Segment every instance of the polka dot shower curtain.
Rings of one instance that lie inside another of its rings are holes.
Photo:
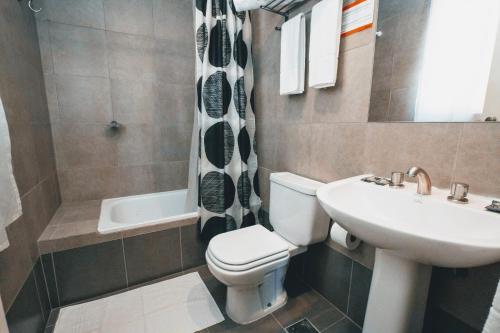
[[[255,122],[253,84],[253,66],[251,52],[251,43],[252,33],[249,12],[236,12],[232,0],[194,0],[196,47],[197,52],[196,69],[197,80],[198,170],[198,209],[200,217],[201,238],[207,240],[217,234],[258,223],[258,213],[261,205],[257,167],[257,159],[255,137]]]

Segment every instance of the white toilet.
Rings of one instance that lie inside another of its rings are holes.
[[[287,300],[287,295],[283,285],[290,257],[306,251],[308,245],[323,241],[327,237],[329,225],[329,219],[320,206],[316,198],[316,191],[322,183],[289,173],[271,173],[270,180],[270,221],[275,231],[271,232],[262,226],[257,225],[229,232],[215,236],[209,243],[206,253],[206,259],[209,269],[216,278],[227,286],[227,293],[226,312],[231,319],[240,324],[247,324],[263,317],[284,305]]]

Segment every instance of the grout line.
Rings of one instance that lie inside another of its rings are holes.
[[[354,261],[351,258],[351,264],[350,277],[348,293],[347,305],[347,309],[346,310],[348,314],[349,312],[349,308],[351,295],[352,287],[352,281]]]
[[[347,313],[346,313],[338,308],[337,306],[332,303],[324,296],[318,291],[309,284],[304,280],[302,281],[313,291],[324,300],[331,306],[335,309],[339,311],[340,313],[344,315],[344,317],[349,319],[350,321],[354,323],[354,321],[350,318],[348,317]],[[360,326],[355,323],[357,327],[358,326],[359,327]],[[343,319],[343,318],[339,320],[339,321]],[[332,325],[333,327],[333,324]]]
[[[45,267],[44,263],[42,259],[42,255],[41,254],[39,258],[42,270],[43,278],[45,284],[46,290],[47,295],[51,309],[51,310],[56,307],[52,307],[52,303],[48,286],[47,279],[45,271]],[[49,312],[49,316],[50,318],[50,314]]]
[[[179,228],[179,244],[180,254],[181,268],[181,272],[184,273],[184,265],[182,251],[182,234],[181,227],[177,227]]]
[[[275,316],[274,313],[275,312],[271,312],[270,314],[271,316],[274,320],[280,327],[286,330],[286,329]]]
[[[458,157],[463,138],[463,134],[465,127],[465,123],[463,123],[459,134],[456,147],[455,154],[450,176],[450,182],[449,186],[451,186],[451,184],[454,180],[455,182],[455,176],[456,168],[458,160]]]
[[[122,252],[124,263],[124,267],[126,282],[126,288],[129,288],[129,282],[127,268],[126,257],[125,252],[125,248],[123,236],[122,234],[121,238]]]
[[[59,308],[61,306],[61,302],[59,292],[59,287],[58,285],[56,272],[55,267],[55,263],[53,255],[53,252],[50,253],[52,264],[52,268],[54,275],[54,281],[56,289],[56,292],[58,304],[57,304]]]
[[[49,317],[48,316],[46,317],[44,309],[41,300],[39,287],[37,281],[37,276],[36,271],[34,268],[33,271],[29,274],[32,275],[34,280],[37,297],[40,308],[40,310],[44,319],[45,323],[47,323]],[[50,304],[50,299],[49,301],[49,306]]]
[[[326,331],[332,327],[347,319],[347,317],[345,316],[341,318],[330,325],[328,326],[322,331],[320,332],[324,332]]]

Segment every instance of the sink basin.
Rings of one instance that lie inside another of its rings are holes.
[[[381,186],[361,181],[364,176],[359,176],[327,184],[318,190],[317,196],[324,210],[338,223],[355,235],[378,248],[394,250],[401,256],[426,264],[447,267],[469,267],[489,264],[500,261],[500,214],[487,211],[484,207],[491,203],[491,198],[471,195],[469,205],[458,204],[447,201],[448,191],[433,188],[432,195],[424,196],[416,194],[416,184],[406,183],[404,188],[392,188],[388,186]]]
[[[364,326],[363,333],[421,333],[431,274],[432,265],[447,267],[471,267],[494,263],[500,260],[500,214],[487,211],[484,207],[491,203],[492,198],[470,195],[468,204],[458,204],[447,201],[448,191],[432,188],[432,195],[424,196],[416,193],[416,184],[406,182],[402,188],[394,188],[361,181],[366,175],[362,175],[326,184],[317,191],[317,197],[322,207],[334,221],[361,239],[377,248],[370,292]]]

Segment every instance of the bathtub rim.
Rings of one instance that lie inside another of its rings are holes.
[[[177,190],[157,192],[135,195],[104,199],[102,200],[100,206],[100,212],[97,224],[97,230],[98,234],[104,235],[147,227],[152,226],[171,223],[179,221],[183,221],[193,219],[199,216],[197,211],[190,212],[153,220],[144,223],[127,225],[115,222],[111,219],[111,210],[114,203],[121,201],[125,199],[129,200],[140,199],[145,197],[156,196],[165,193],[172,193],[187,192],[189,189],[180,189]],[[101,223],[101,219],[106,218],[105,215],[109,217],[107,222]],[[103,224],[110,225],[103,229]]]

